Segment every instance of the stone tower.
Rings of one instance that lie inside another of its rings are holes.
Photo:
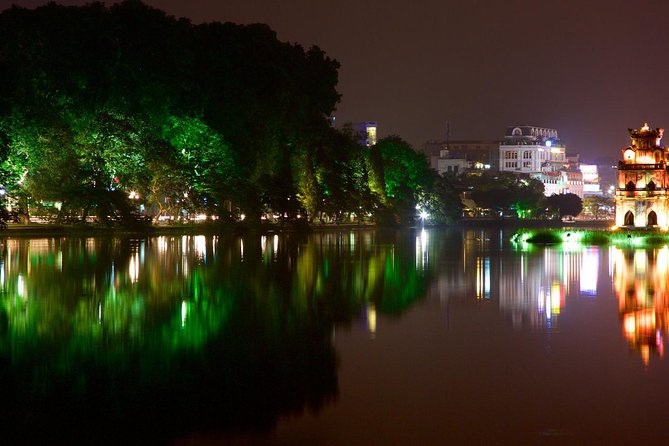
[[[633,228],[658,227],[665,228],[669,227],[669,205],[667,201],[667,187],[669,187],[669,173],[666,168],[669,161],[669,150],[661,146],[661,140],[664,130],[660,128],[652,129],[645,123],[641,129],[628,129],[632,142],[630,146],[622,149],[622,158],[618,166],[618,185],[615,195],[615,225]]]

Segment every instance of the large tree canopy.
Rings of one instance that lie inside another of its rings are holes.
[[[76,8],[50,3],[33,11],[15,6],[0,14],[0,182],[13,206],[55,205],[57,218],[82,219],[91,214],[108,223],[131,216],[136,208],[155,218],[200,214],[227,219],[246,219],[257,222],[264,215],[288,220],[301,217],[333,221],[374,217],[388,210],[406,221],[415,204],[441,188],[431,188],[435,178],[425,159],[400,139],[389,138],[370,151],[353,131],[332,129],[328,120],[341,96],[336,89],[339,65],[319,48],[281,42],[268,26],[212,22],[198,25],[168,15],[137,0],[128,0],[108,7],[99,2]]]

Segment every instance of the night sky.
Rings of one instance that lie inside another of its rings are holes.
[[[341,63],[339,89],[343,96],[336,113],[337,122],[377,120],[380,135],[399,134],[419,149],[427,139],[445,139],[446,123],[450,121],[451,139],[501,139],[507,126],[515,124],[533,124],[557,129],[570,152],[578,152],[586,162],[600,156],[620,157],[619,149],[629,143],[627,127],[640,127],[646,120],[653,127],[669,127],[669,1],[579,0],[509,0],[505,1],[477,0],[397,0],[333,1],[309,0],[148,0],[144,1],[175,16],[190,18],[193,22],[228,21],[239,23],[266,23],[277,32],[280,40],[298,43],[306,47],[317,45]],[[0,10],[14,4],[31,8],[46,3],[42,0],[0,0]],[[62,5],[83,4],[87,1],[61,0]]]

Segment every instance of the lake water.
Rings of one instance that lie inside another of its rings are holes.
[[[173,236],[143,238],[52,238],[3,240],[0,269],[0,442],[45,444],[60,439],[69,443],[222,444],[314,445],[471,444],[669,444],[669,358],[664,357],[669,316],[669,248],[644,249],[566,245],[559,247],[515,246],[508,241],[511,234],[496,230],[416,230],[398,231],[349,231],[306,234],[247,235],[243,237]]]

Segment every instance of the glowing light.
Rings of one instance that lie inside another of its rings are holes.
[[[367,321],[368,329],[373,338],[376,333],[377,323],[377,315],[374,304],[369,304],[367,308]]]
[[[428,247],[428,232],[423,228],[420,233],[416,238],[416,267],[423,268],[428,262],[428,257],[429,255],[427,247]]]
[[[583,250],[580,274],[580,292],[585,295],[594,296],[597,294],[597,285],[599,266],[599,249],[595,247],[593,248],[586,248]]]
[[[627,314],[629,315],[625,315],[624,324],[624,328],[625,332],[628,337],[633,337],[636,329],[636,322],[634,314]]]
[[[25,299],[25,284],[23,276],[20,274],[18,275],[17,284],[17,292],[18,296]]]
[[[181,324],[182,328],[185,327],[186,317],[187,319],[188,307],[186,301],[184,300],[181,305]]]
[[[130,200],[135,200],[140,198],[139,194],[135,191],[130,191],[128,196]]]
[[[158,247],[159,252],[164,253],[167,251],[167,240],[165,236],[160,236],[157,241]]]
[[[129,268],[129,276],[131,283],[135,283],[138,281],[139,271],[139,253],[133,253],[130,259]]]
[[[203,258],[206,262],[206,240],[205,236],[195,236],[194,239],[194,246],[196,253],[198,257]]]

